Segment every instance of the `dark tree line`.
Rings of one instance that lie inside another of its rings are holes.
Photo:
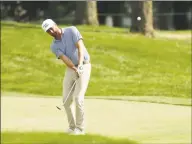
[[[146,35],[153,35],[154,18],[154,6],[156,10],[157,8],[157,12],[170,12],[170,10],[180,12],[185,12],[189,10],[191,2],[163,2],[141,1],[128,1],[130,2],[123,1],[119,2],[115,1],[81,1],[75,2],[77,1],[39,1],[35,2],[31,1],[1,1],[1,19],[11,19],[19,22],[28,21],[38,21],[47,18],[53,18],[56,22],[79,24],[97,25],[105,23],[105,16],[101,15],[98,15],[98,13],[105,13],[106,15],[115,14],[113,17],[113,26],[121,26],[121,18],[120,14],[124,14],[130,16],[132,21],[131,28],[131,32],[140,32]],[[183,15],[179,15],[181,16],[174,17],[175,26],[177,29],[181,29],[185,27],[188,23]],[[168,29],[167,24],[170,18],[165,16],[159,16],[157,22],[160,29]],[[125,6],[126,4],[130,5],[132,13],[126,13],[127,9]],[[137,18],[139,16],[141,17],[141,21],[138,21]]]

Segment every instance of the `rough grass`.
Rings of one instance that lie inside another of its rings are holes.
[[[63,143],[70,144],[136,144],[136,142],[127,140],[128,139],[114,139],[106,137],[95,135],[91,135],[77,136],[69,135],[62,133],[50,133],[46,132],[42,133],[38,132],[27,132],[23,133],[15,132],[5,132],[1,133],[1,144],[65,144]]]
[[[159,96],[182,97],[191,97],[191,41],[160,39],[156,38],[152,39],[138,35],[114,33],[95,32],[90,30],[82,32],[85,44],[91,56],[92,68],[92,74],[88,90],[86,95],[107,96],[121,95],[138,96]],[[1,35],[1,87],[2,91],[10,91],[48,95],[61,95],[62,87],[62,83],[65,67],[61,62],[57,60],[50,50],[50,45],[52,38],[47,35],[40,28],[30,27],[18,24],[18,26],[2,24]],[[105,29],[104,27],[96,27],[101,31]]]

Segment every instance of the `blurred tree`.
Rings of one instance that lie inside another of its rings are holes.
[[[186,14],[184,15],[180,14],[176,15],[175,14],[173,18],[174,18],[175,29],[180,30],[190,29],[190,25],[192,25],[188,23],[191,23],[189,19],[188,21],[187,15],[186,15],[188,11],[189,13],[191,8],[192,8],[192,4],[191,1],[184,1],[186,2],[180,1],[174,1],[173,4],[174,12],[179,13],[186,13]],[[190,20],[192,18],[192,16],[189,17],[191,17]],[[190,15],[192,15],[191,13]]]
[[[1,3],[1,12],[4,14],[2,18],[5,19],[7,19],[19,21],[32,21],[37,19],[37,11],[46,11],[48,7],[48,2],[40,1],[36,2],[28,1],[4,1],[2,2]]]
[[[125,1],[98,1],[97,3],[97,7],[99,15],[98,14],[99,23],[102,24],[106,24],[106,19],[108,16],[112,17],[113,25],[113,26],[117,27],[121,27],[122,25],[122,16],[125,12]]]
[[[77,24],[82,24],[95,25],[99,25],[98,19],[97,16],[97,5],[96,1],[77,1],[76,4],[75,20],[74,23]]]
[[[153,14],[152,1],[131,1],[133,2],[129,2],[131,3],[132,11],[131,20],[132,18],[132,25],[130,31],[133,32],[139,32],[147,36],[154,36],[153,25]],[[141,17],[141,20],[137,20],[137,17]]]
[[[168,13],[173,12],[173,1],[167,1],[161,2],[163,1],[159,1],[159,8],[158,6],[159,10],[159,13]],[[172,16],[170,15],[162,15],[160,16],[159,17],[159,27],[160,29],[164,29],[168,30],[169,28],[169,20],[170,20]]]

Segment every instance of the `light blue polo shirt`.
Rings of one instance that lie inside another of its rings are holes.
[[[83,39],[82,35],[80,33],[76,27],[75,26],[71,26],[62,29],[63,33],[61,37],[61,40],[58,40],[54,39],[51,45],[51,51],[55,54],[58,59],[60,57],[58,56],[64,55],[68,57],[73,63],[74,65],[78,65],[78,49],[75,44],[81,39]],[[84,56],[84,60],[89,61],[90,59],[89,53],[88,52],[86,48],[83,49]]]

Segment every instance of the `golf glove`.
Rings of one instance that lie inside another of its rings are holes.
[[[83,73],[83,65],[78,65],[77,70],[78,75],[81,76]]]

